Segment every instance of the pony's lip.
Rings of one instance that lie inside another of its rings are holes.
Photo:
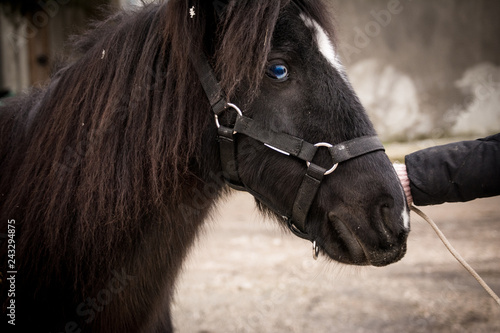
[[[352,263],[358,265],[367,265],[371,263],[364,247],[358,238],[348,227],[341,219],[334,215],[329,215],[330,222],[334,224],[334,226],[340,237],[340,238],[348,250]]]
[[[371,265],[379,267],[388,265],[398,261],[402,258],[406,252],[407,247],[405,242],[402,246],[391,246],[391,250],[379,251],[371,251],[364,246],[363,243],[342,219],[330,212],[328,216],[330,222],[333,224],[339,236],[341,242],[344,244],[348,251],[350,258],[350,264],[361,265]],[[332,258],[337,257],[333,255]]]

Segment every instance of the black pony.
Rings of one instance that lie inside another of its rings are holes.
[[[12,99],[0,108],[0,231],[5,237],[0,242],[2,325],[25,332],[172,332],[170,307],[179,270],[204,221],[218,199],[228,193],[226,161],[232,161],[242,187],[254,194],[261,209],[315,244],[315,249],[341,263],[383,266],[401,259],[405,252],[409,223],[405,196],[389,160],[374,139],[375,132],[346,77],[335,51],[334,35],[327,8],[321,0],[240,0],[236,1],[172,0],[113,16],[73,42],[75,55],[59,69],[44,89],[34,89],[28,96]],[[240,120],[258,123],[256,136],[275,138],[269,142],[230,128]],[[289,152],[292,141],[316,150],[311,154]],[[226,141],[219,132],[228,127],[234,150],[222,148]],[[223,93],[223,103],[218,105],[209,90],[215,87]],[[367,138],[373,150],[350,144]],[[332,174],[323,175],[337,161],[341,162]],[[353,157],[340,160],[335,156],[347,153]],[[286,142],[283,149],[278,148],[281,138]]]

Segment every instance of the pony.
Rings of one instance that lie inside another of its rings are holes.
[[[385,266],[403,258],[409,229],[408,209],[401,185],[389,160],[379,144],[337,164],[335,157],[359,149],[342,143],[377,135],[347,78],[336,51],[337,44],[328,5],[319,0],[232,0],[228,1],[172,0],[112,14],[72,41],[73,54],[56,70],[46,85],[9,100],[0,109],[0,232],[5,235],[0,249],[2,324],[12,330],[46,332],[173,332],[170,310],[177,276],[207,217],[212,213],[217,201],[232,192],[227,184],[252,192],[262,213],[273,216],[279,224],[314,242],[314,251],[344,264]],[[316,149],[306,157],[278,144],[282,138]],[[241,124],[241,119],[258,123],[259,132],[275,141],[256,140]],[[214,115],[216,105],[209,91],[214,86],[224,98],[223,107]],[[237,169],[240,187],[228,180],[226,159]],[[220,132],[226,128],[233,141],[229,151]],[[293,215],[303,216],[295,221],[284,216],[295,206]],[[200,68],[209,68],[206,76]],[[242,129],[231,128],[237,122]]]

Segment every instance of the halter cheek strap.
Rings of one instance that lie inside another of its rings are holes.
[[[292,232],[299,237],[312,241],[316,257],[319,249],[315,241],[306,231],[307,216],[313,201],[324,177],[333,172],[340,163],[374,151],[385,150],[382,144],[376,136],[359,137],[336,145],[324,142],[312,144],[300,138],[285,133],[272,131],[266,128],[260,123],[244,115],[236,105],[227,102],[219,83],[208,61],[203,54],[191,55],[191,58],[201,83],[211,105],[218,131],[218,139],[220,150],[220,158],[226,183],[231,187],[237,190],[247,191],[272,210],[283,217]],[[281,153],[304,161],[308,167],[295,198],[293,206],[289,211],[283,211],[274,206],[269,199],[246,185],[239,176],[237,160],[237,147],[236,142],[237,134],[242,134],[262,143],[268,147]],[[311,162],[320,148],[328,150],[332,159],[331,165],[326,169]],[[232,127],[221,125],[219,119],[222,113],[234,111],[236,115],[236,121]]]

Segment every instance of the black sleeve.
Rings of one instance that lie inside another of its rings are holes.
[[[486,138],[472,141],[464,141],[430,148],[418,151],[405,157],[405,162],[410,183],[411,192],[415,205],[421,205],[440,204],[446,202],[462,202],[484,197],[500,195],[500,133]]]

